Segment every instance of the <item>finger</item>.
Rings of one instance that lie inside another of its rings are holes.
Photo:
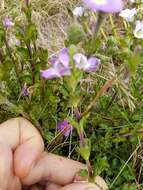
[[[108,189],[103,189],[94,184],[85,182],[81,183],[74,183],[66,186],[60,189],[61,190],[106,190]]]
[[[12,158],[12,154],[10,148],[8,147],[9,146],[3,143],[0,143],[0,187],[2,190],[6,190],[8,186],[8,182],[10,177],[10,173]],[[5,178],[7,175],[7,179]]]
[[[62,186],[57,184],[51,183],[47,183],[46,188],[45,190],[59,190],[63,187]]]
[[[21,185],[20,181],[18,177],[15,177],[13,176],[12,182],[9,182],[8,189],[6,190],[21,190]]]
[[[39,160],[36,164],[32,169],[28,176],[22,179],[22,180],[24,184],[31,185],[43,180],[49,181],[60,185],[65,185],[73,182],[76,174],[80,169],[86,168],[86,166],[76,161],[68,159],[63,157],[48,153],[43,153],[43,154]]]
[[[12,153],[10,148],[7,144],[0,142],[0,189],[3,190],[19,190],[21,189],[21,185],[19,179],[16,177],[14,177],[13,172],[12,164],[13,162],[12,157]]]
[[[23,183],[29,185],[45,180],[45,181],[49,181],[62,186],[65,185],[72,183],[75,179],[77,172],[81,169],[86,169],[86,166],[76,161],[71,160],[63,157],[48,153],[45,152],[41,157],[29,174],[26,178],[22,179]],[[103,179],[99,176],[98,175],[95,179],[95,182],[96,186],[101,187],[103,190],[108,189],[107,185]]]
[[[23,177],[27,175],[37,159],[38,159],[40,154],[43,152],[44,148],[44,144],[42,139],[39,133],[33,125],[27,120],[23,118],[13,118],[15,119],[11,119],[5,122],[0,125],[0,141],[1,141],[8,144],[14,151],[15,149],[14,158],[14,167],[16,175],[20,177]]]

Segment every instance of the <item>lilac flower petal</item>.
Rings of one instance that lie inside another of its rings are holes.
[[[47,79],[51,79],[59,77],[61,77],[61,76],[57,71],[57,70],[53,68],[49,68],[49,69],[41,71],[41,75],[42,77]]]
[[[64,129],[64,136],[67,137],[72,133],[72,126],[71,125],[67,125],[67,128],[66,126],[67,129]]]
[[[68,122],[69,121],[65,120],[61,122],[59,122],[57,126],[58,130],[63,130],[63,129],[67,124],[68,126]]]
[[[56,56],[52,56],[49,60],[49,64],[54,65],[56,62],[57,64],[57,62],[59,58]]]
[[[57,126],[57,129],[62,132],[63,132],[64,136],[67,137],[71,134],[73,129],[72,125],[69,124],[67,120],[62,121],[64,122],[59,122]]]
[[[25,97],[29,96],[29,94],[28,89],[23,89],[21,95],[21,96]]]
[[[66,76],[71,74],[70,69],[68,68],[62,68],[59,72],[61,76]]]
[[[63,48],[59,54],[59,61],[65,66],[63,67],[68,67],[69,65],[70,58],[69,57],[68,50],[69,49],[65,48],[64,49]]]
[[[74,55],[73,58],[75,62],[77,68],[82,69],[84,69],[86,62],[87,64],[87,59],[85,55],[81,53],[78,53]]]
[[[14,26],[14,24],[11,20],[10,18],[5,18],[3,21],[3,23],[4,27],[8,28],[9,27]]]
[[[29,91],[26,83],[25,83],[21,92],[21,96],[25,97],[29,96]]]
[[[105,12],[110,13],[120,12],[122,10],[123,6],[123,1],[121,0],[83,0],[86,6],[92,10],[95,11],[101,11]]]
[[[136,8],[132,8],[134,9],[126,9],[121,11],[119,15],[120,16],[124,18],[127,22],[132,22],[134,20],[134,16],[138,13],[137,12]]]
[[[143,21],[137,20],[136,22],[136,26],[134,31],[134,35],[136,38],[143,39]]]
[[[84,70],[88,72],[93,72],[97,70],[100,63],[101,63],[100,60],[95,57],[90,57],[92,58],[89,58],[86,65],[85,66]]]

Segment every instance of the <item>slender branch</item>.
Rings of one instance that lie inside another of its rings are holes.
[[[95,42],[99,31],[106,17],[107,13],[101,12],[99,12],[98,15],[97,21],[94,31],[93,42]]]
[[[78,107],[75,107],[74,110],[74,114],[76,118],[76,119],[79,123],[80,119],[80,113]]]
[[[91,178],[92,180],[93,174],[93,170],[91,164],[89,160],[87,160],[86,163],[88,170],[89,174],[89,178]]]
[[[112,79],[106,82],[98,92],[94,99],[93,100],[89,105],[86,110],[82,113],[81,112],[81,117],[82,117],[88,114],[91,110],[95,104],[97,102],[98,98],[102,97],[106,92],[113,84],[116,78],[114,76]]]

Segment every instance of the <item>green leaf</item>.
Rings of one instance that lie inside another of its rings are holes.
[[[28,40],[28,42],[32,40],[33,41],[35,41],[37,38],[38,34],[37,30],[36,25],[32,23],[32,24],[29,25],[26,30],[26,36],[25,37],[27,42]]]
[[[26,40],[25,39],[25,35],[23,30],[20,25],[16,25],[15,28],[15,34],[17,38],[18,39],[22,41]]]
[[[80,154],[85,161],[88,161],[90,156],[91,148],[91,141],[88,139],[84,139],[84,146],[79,148],[78,149]]]
[[[30,21],[31,23],[32,11],[32,7],[30,6],[23,8],[23,12],[24,12],[26,17],[29,23]]]
[[[102,157],[101,156],[97,156],[95,161],[94,164],[94,174],[95,176],[99,175],[104,171],[108,169],[109,167],[108,161],[106,156]]]
[[[9,79],[10,72],[13,66],[11,62],[11,59],[9,57],[5,57],[5,59],[1,65],[0,63],[0,81],[7,81],[7,79]]]
[[[27,48],[21,47],[17,47],[17,52],[19,56],[23,59],[28,59],[29,57],[28,51]]]
[[[85,35],[83,29],[81,25],[77,23],[73,23],[70,27],[68,33],[68,40],[69,44],[74,44],[75,45],[82,41],[85,37]]]
[[[79,176],[82,177],[88,177],[88,171],[85,169],[81,169],[78,173]]]
[[[0,27],[0,46],[2,46],[5,38],[5,30],[4,29]]]

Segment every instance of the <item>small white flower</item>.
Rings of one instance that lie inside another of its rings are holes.
[[[143,21],[138,21],[140,20],[136,21],[136,26],[134,31],[134,35],[136,38],[143,39]]]
[[[121,11],[119,15],[120,16],[124,18],[127,22],[132,22],[134,20],[134,16],[138,13],[137,12],[136,8],[132,8],[134,9],[126,9]]]
[[[84,8],[80,6],[78,7],[77,7],[73,10],[73,14],[75,17],[79,17],[83,16],[84,12]]]

